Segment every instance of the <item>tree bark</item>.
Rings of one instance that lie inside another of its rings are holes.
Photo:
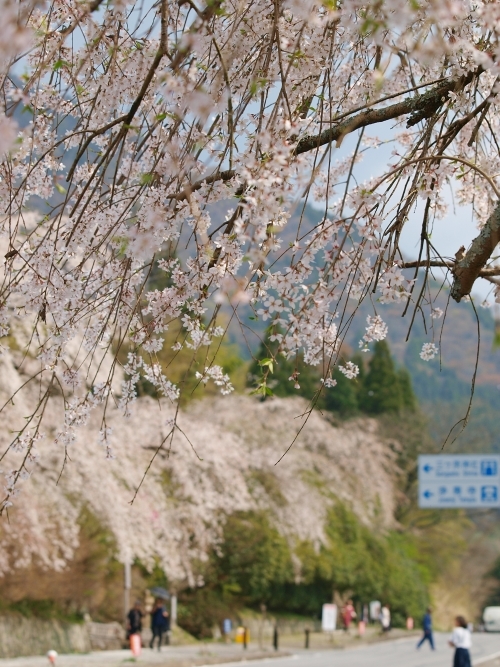
[[[318,148],[323,145],[342,140],[344,136],[351,133],[360,128],[398,118],[404,115],[411,114],[406,126],[410,127],[431,116],[447,101],[450,92],[460,92],[479,75],[484,71],[480,67],[457,79],[453,79],[439,84],[423,94],[407,98],[400,102],[378,109],[371,109],[360,113],[316,135],[303,137],[298,143],[294,153],[298,155]]]
[[[475,281],[479,276],[500,240],[500,201],[499,201],[480,233],[473,241],[469,249],[462,259],[458,261],[453,269],[454,279],[451,290],[451,296],[456,302],[460,302],[464,296],[470,294],[472,288]]]

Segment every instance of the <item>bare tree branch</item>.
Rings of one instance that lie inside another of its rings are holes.
[[[438,268],[445,268],[449,269],[454,273],[458,264],[453,261],[447,261],[432,260],[430,261],[422,260],[420,261],[415,261],[405,262],[400,265],[402,269],[417,268],[425,268],[429,267]],[[495,267],[491,268],[483,268],[478,272],[477,277],[488,278],[496,276],[500,276],[500,267]]]

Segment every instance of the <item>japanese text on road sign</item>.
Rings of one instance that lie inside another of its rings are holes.
[[[421,455],[418,460],[419,486],[419,507],[424,508],[455,508],[500,507],[500,456],[496,455]]]

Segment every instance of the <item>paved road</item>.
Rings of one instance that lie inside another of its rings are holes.
[[[447,645],[448,634],[436,633],[437,650],[433,653],[427,645],[416,651],[416,639],[399,639],[348,649],[334,649],[318,651],[291,650],[291,657],[267,658],[260,660],[249,660],[246,664],[250,667],[451,667],[453,651]],[[193,664],[214,663],[223,658],[233,660],[235,646],[208,645],[201,649],[199,645],[166,648],[159,654],[155,651],[144,650],[136,665],[146,667],[170,667],[181,664],[186,667]],[[129,667],[131,660],[130,651],[96,652],[89,655],[60,655],[57,661],[57,667]],[[473,635],[473,647],[472,654],[474,667],[486,663],[495,656],[500,656],[500,634],[485,634],[479,633]],[[0,660],[0,667],[48,667],[48,660],[43,656]],[[227,662],[225,667],[241,667],[241,662]],[[254,651],[248,651],[247,658],[251,656]]]
[[[254,667],[266,666],[273,667],[451,667],[453,652],[447,644],[448,634],[436,633],[436,651],[432,652],[426,644],[417,652],[416,643],[413,639],[402,639],[394,641],[389,641],[362,647],[343,650],[297,652],[289,658],[269,659],[249,663]],[[472,661],[475,666],[487,661],[488,657],[500,654],[500,634],[477,633],[473,635]],[[230,663],[236,667],[239,663]]]

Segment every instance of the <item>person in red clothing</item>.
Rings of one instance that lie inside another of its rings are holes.
[[[344,607],[342,611],[342,617],[345,631],[348,632],[352,622],[356,617],[356,613],[353,605],[353,601],[350,599]]]

